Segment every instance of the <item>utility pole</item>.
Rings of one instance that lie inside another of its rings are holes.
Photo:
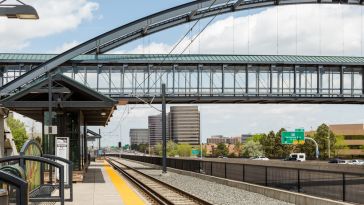
[[[162,154],[163,152],[162,167],[163,165],[162,174],[167,173],[166,163],[167,158],[166,157],[167,152],[166,147],[167,142],[166,129],[166,109],[165,88],[165,84],[162,84],[162,142]]]

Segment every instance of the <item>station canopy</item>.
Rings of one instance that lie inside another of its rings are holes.
[[[68,77],[61,74],[56,74],[52,76],[52,108],[54,112],[75,111],[82,111],[86,124],[92,126],[106,126],[110,120],[118,102],[94,90],[87,87]],[[46,78],[25,88],[19,92],[0,101],[0,105],[25,116],[38,121],[43,122],[44,111],[48,111],[49,103],[49,79]]]

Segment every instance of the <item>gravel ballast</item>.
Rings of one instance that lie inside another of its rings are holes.
[[[171,172],[165,175],[161,175],[161,170],[157,170],[139,163],[121,159],[121,162],[129,166],[137,169],[142,172],[162,181],[182,190],[192,194],[209,202],[213,204],[226,205],[252,205],[250,204],[259,205],[287,205],[291,203],[289,203],[270,198],[260,194],[250,192],[240,189],[208,181],[193,177],[183,175]]]

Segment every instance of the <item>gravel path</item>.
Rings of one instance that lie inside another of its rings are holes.
[[[222,205],[252,205],[250,204],[259,205],[287,205],[291,203],[281,201],[271,198],[255,193],[250,192],[240,189],[220,184],[215,183],[193,177],[178,174],[170,172],[166,175],[161,176],[161,171],[153,169],[144,165],[138,163],[125,160],[121,160],[122,162],[131,167],[136,168],[145,173],[182,190],[190,193],[194,195],[210,202],[210,203]]]

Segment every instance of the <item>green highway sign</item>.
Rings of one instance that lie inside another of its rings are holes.
[[[305,140],[304,129],[296,129],[295,132],[288,132],[286,131],[282,132],[281,139],[281,143],[284,144],[304,144],[305,142]]]
[[[192,155],[199,155],[200,154],[200,150],[192,150]]]

